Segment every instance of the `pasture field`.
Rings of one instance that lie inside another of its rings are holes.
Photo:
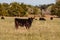
[[[5,17],[5,20],[0,19],[0,40],[60,40],[60,18],[55,18],[52,20],[51,20],[48,18],[46,18],[46,21],[44,21],[34,20],[30,29],[28,30],[24,27],[19,27],[19,29],[17,30],[15,29],[14,18],[16,17]]]

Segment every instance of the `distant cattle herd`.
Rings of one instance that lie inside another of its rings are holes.
[[[29,29],[31,26],[34,18],[30,17],[32,18],[15,18],[15,27],[17,30],[19,26],[22,27],[26,27],[26,29]],[[43,18],[39,18],[39,20],[46,21],[46,19],[42,17]],[[53,20],[53,17],[50,17],[50,20]],[[1,19],[5,19],[2,15]],[[37,19],[36,18],[36,20],[37,20]]]

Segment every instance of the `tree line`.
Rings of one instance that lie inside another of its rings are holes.
[[[56,4],[52,5],[51,11],[51,15],[58,15],[56,16],[60,17],[60,1],[56,2]]]
[[[29,14],[35,14],[33,15],[37,14],[41,14],[39,13],[41,12],[39,8],[35,6],[29,5],[22,3],[21,3],[14,2],[9,4],[7,3],[0,3],[0,16],[27,16]]]
[[[56,15],[60,17],[60,1],[58,2],[55,3],[57,4],[54,4],[42,5],[37,6],[29,5],[22,3],[13,2],[9,4],[7,3],[0,3],[0,16],[27,16],[31,14],[34,15],[40,15],[38,14],[42,15],[41,12],[42,9],[46,9],[50,6],[52,6],[51,9],[51,15]]]

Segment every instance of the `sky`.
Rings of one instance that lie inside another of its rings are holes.
[[[39,5],[42,4],[40,5],[45,4],[49,4],[57,2],[54,0],[0,0],[0,3],[7,3],[16,2],[28,4],[33,5]]]

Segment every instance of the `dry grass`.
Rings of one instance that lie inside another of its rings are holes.
[[[34,20],[30,29],[28,30],[24,28],[26,27],[19,27],[18,31],[17,29],[16,31],[14,24],[15,26],[14,22],[14,18],[12,17],[5,17],[5,20],[1,20],[0,18],[0,40],[60,40],[60,19],[58,18],[54,18],[54,20],[50,20],[49,18],[45,18],[48,20],[44,21]]]

